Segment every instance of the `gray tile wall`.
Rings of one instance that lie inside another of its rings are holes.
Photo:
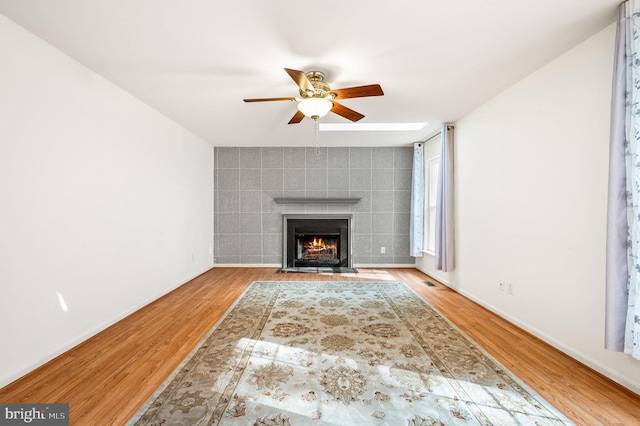
[[[315,212],[352,212],[354,229],[353,264],[414,264],[414,258],[409,255],[409,222],[411,174],[413,147],[321,148],[318,156],[315,148],[295,147],[216,147],[215,153],[214,255],[216,264],[281,264],[282,213]],[[272,199],[276,197],[361,197],[361,201],[353,205],[278,205]],[[386,248],[386,254],[381,254],[381,246]]]

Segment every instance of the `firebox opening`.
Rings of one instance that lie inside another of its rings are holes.
[[[330,267],[340,266],[340,247],[339,243],[340,237],[340,233],[324,234],[313,234],[297,233],[295,237],[296,243],[296,252],[293,266],[298,267],[318,266],[323,267],[327,266]]]

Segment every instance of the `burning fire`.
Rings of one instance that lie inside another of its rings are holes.
[[[336,247],[335,241],[333,244],[326,244],[322,238],[318,237],[314,237],[313,239],[314,240],[309,242],[306,246],[306,248],[314,250],[324,250],[335,249]]]
[[[328,257],[332,257],[336,256],[337,252],[337,241],[331,241],[327,244],[322,237],[313,237],[313,240],[309,239],[303,244],[304,250],[304,254],[300,257],[307,258]]]

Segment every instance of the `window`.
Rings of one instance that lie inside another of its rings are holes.
[[[425,251],[430,254],[435,254],[435,247],[436,205],[438,180],[440,163],[440,155],[432,157],[426,161],[425,186],[425,211],[426,215],[424,236],[425,240],[423,246]]]

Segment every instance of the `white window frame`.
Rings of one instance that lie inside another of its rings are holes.
[[[425,195],[424,199],[425,204],[424,209],[425,213],[423,251],[431,255],[435,255],[435,221],[437,194],[438,178],[440,163],[440,154],[429,158],[425,162]]]

